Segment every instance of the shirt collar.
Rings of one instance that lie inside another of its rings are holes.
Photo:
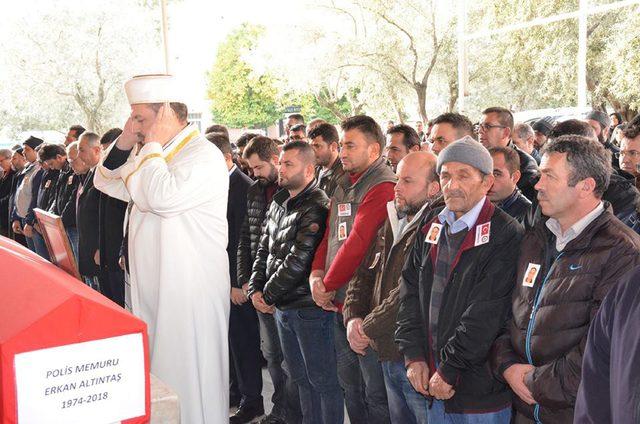
[[[235,163],[229,171],[229,175],[233,174],[237,168],[237,165],[236,167]]]
[[[474,207],[457,220],[456,220],[454,212],[450,211],[448,207],[446,207],[438,214],[438,218],[441,224],[447,223],[449,225],[451,233],[454,234],[459,232],[465,229],[470,230],[475,224],[484,205],[487,197],[485,195]]]
[[[430,205],[432,201],[427,201],[414,217],[409,222],[406,217],[400,218],[394,201],[393,200],[387,203],[387,211],[394,238],[394,242],[400,239],[409,230],[414,227],[414,224],[417,224],[419,220],[421,220],[424,212]]]
[[[578,237],[586,228],[590,224],[604,211],[604,206],[602,200],[597,207],[575,223],[563,234],[559,222],[553,218],[549,218],[546,222],[547,228],[556,236],[556,248],[559,252],[563,250],[569,242]]]

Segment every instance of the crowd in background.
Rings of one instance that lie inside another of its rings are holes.
[[[274,387],[270,411],[261,423],[342,423],[345,408],[351,423],[492,423],[639,422],[637,391],[640,362],[636,324],[639,315],[636,265],[640,262],[640,117],[625,124],[620,114],[591,111],[582,119],[555,120],[551,117],[519,124],[508,109],[493,106],[484,110],[478,123],[458,113],[446,113],[414,127],[389,121],[385,130],[371,117],[360,115],[344,119],[339,128],[318,118],[306,123],[302,114],[289,115],[284,139],[278,140],[247,132],[232,143],[224,125],[208,127],[205,137],[223,153],[229,173],[228,220],[231,312],[229,329],[232,423],[248,423],[265,415],[261,366],[265,363]],[[100,136],[74,124],[62,146],[32,136],[12,149],[0,149],[0,232],[48,259],[49,252],[34,210],[41,209],[61,217],[83,281],[124,308],[127,242],[126,219],[127,204],[95,189],[92,179],[105,150],[122,133],[117,127]]]

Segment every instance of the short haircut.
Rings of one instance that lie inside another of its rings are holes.
[[[287,119],[293,119],[299,122],[304,124],[304,118],[302,114],[297,113],[293,113],[293,114],[288,115]]]
[[[92,146],[96,147],[100,146],[100,136],[97,134],[93,132],[84,132],[81,136],[81,138],[87,140],[88,143]]]
[[[122,131],[122,129],[118,128],[112,128],[103,134],[100,140],[101,145],[110,144],[114,141],[121,135]]]
[[[239,148],[245,147],[252,139],[258,136],[260,134],[247,132],[248,133],[244,133],[236,140],[235,145]]]
[[[334,125],[327,123],[321,123],[311,130],[308,135],[308,139],[312,140],[318,137],[322,137],[322,140],[329,145],[332,143],[339,143],[339,135],[337,130]]]
[[[514,134],[518,136],[518,137],[526,140],[535,136],[535,133],[533,129],[530,124],[524,123],[517,123],[514,127]]]
[[[170,107],[175,113],[179,121],[186,122],[188,118],[188,110],[187,106],[183,103],[177,102],[170,102]],[[165,103],[150,103],[150,107],[157,113],[164,104]]]
[[[485,115],[492,113],[496,113],[498,116],[498,120],[500,124],[508,128],[513,132],[514,124],[514,118],[512,112],[508,109],[501,107],[491,107],[486,109],[481,113]]]
[[[217,132],[218,133],[222,133],[229,137],[229,132],[226,126],[217,124],[214,124],[206,128],[205,134],[213,133]]]
[[[491,155],[502,154],[504,158],[506,165],[511,175],[515,172],[520,170],[520,160],[518,152],[514,149],[510,147],[493,147],[488,149]]]
[[[205,138],[212,143],[225,155],[231,155],[232,153],[231,145],[229,139],[227,135],[221,132],[214,132],[205,134]]]
[[[256,136],[248,143],[243,153],[243,158],[248,159],[254,154],[258,156],[260,160],[267,162],[271,161],[273,156],[279,156],[279,151],[278,146],[275,141],[270,138],[263,136]]]
[[[303,123],[294,125],[290,128],[290,132],[295,132],[302,131],[305,135],[306,137],[306,128],[305,124],[301,124]]]
[[[556,122],[549,134],[549,138],[552,139],[560,137],[566,135],[576,135],[596,139],[595,131],[593,129],[587,122],[581,120],[575,119],[570,119],[565,121],[560,122]]]
[[[418,134],[414,128],[408,125],[402,124],[398,124],[388,130],[386,134],[403,134],[403,143],[408,151],[409,150],[414,147],[420,147],[420,138]]]
[[[327,121],[321,118],[315,118],[310,121],[307,127],[309,131],[321,124],[326,123],[327,123]]]
[[[13,151],[9,149],[0,149],[0,157],[7,159],[9,159],[12,157],[13,153]]]
[[[633,125],[629,124],[622,130],[622,136],[628,139],[632,139],[637,137],[640,136],[640,124]]]
[[[68,156],[64,146],[59,144],[45,144],[42,148],[39,153],[40,160],[45,161],[52,159],[55,159],[58,155],[63,156]]]
[[[474,127],[473,123],[464,115],[456,113],[443,113],[437,117],[429,122],[429,125],[432,126],[445,123],[449,124],[456,130],[457,138],[460,139],[467,135],[475,139],[475,134]]]
[[[87,130],[81,125],[72,125],[69,129],[69,131],[74,131],[76,139],[77,138],[82,134]]]
[[[377,122],[371,117],[364,115],[356,115],[345,119],[341,123],[341,127],[344,132],[355,129],[362,132],[369,144],[376,143],[380,146],[380,154],[383,153],[386,143],[385,136]]]
[[[594,190],[594,194],[597,198],[601,198],[604,192],[608,187],[612,171],[611,158],[611,153],[599,142],[594,138],[575,135],[563,135],[547,143],[543,149],[543,154],[560,153],[565,153],[567,162],[570,168],[568,185],[574,187],[579,181],[592,177],[595,181],[596,186]]]
[[[312,146],[308,143],[304,141],[300,140],[297,140],[289,142],[282,147],[282,151],[284,152],[292,150],[297,150],[299,156],[306,165],[310,164],[315,166],[315,153]]]

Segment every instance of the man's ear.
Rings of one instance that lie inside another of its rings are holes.
[[[521,177],[521,173],[520,170],[515,170],[511,175],[511,180],[516,184],[518,183]]]

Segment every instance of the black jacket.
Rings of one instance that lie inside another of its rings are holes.
[[[4,231],[1,232],[7,234],[11,226],[9,219],[10,215],[9,211],[11,194],[12,194],[12,187],[15,175],[16,175],[15,171],[11,170],[0,178],[0,229]]]
[[[293,198],[289,198],[289,192],[283,189],[275,195],[267,213],[265,227],[260,242],[250,281],[249,295],[257,291],[262,291],[264,301],[269,305],[274,305],[279,309],[315,307],[310,291],[308,280],[315,252],[323,237],[326,226],[329,199],[323,191],[317,187],[317,183],[314,179],[303,191]]]
[[[99,239],[100,261],[100,267],[102,271],[120,271],[121,269],[118,264],[123,237],[123,232],[124,218],[126,211],[127,203],[115,198],[111,197],[104,193],[100,193],[99,206]]]
[[[461,246],[458,260],[454,262],[446,288],[442,296],[438,325],[437,346],[432,346],[428,334],[430,305],[434,271],[435,248],[424,240],[432,222],[436,221],[440,209],[435,210],[415,239],[413,250],[407,258],[402,274],[400,286],[400,304],[395,339],[406,362],[427,361],[431,375],[436,370],[435,361],[432,352],[437,352],[438,372],[455,390],[454,396],[445,402],[445,410],[450,413],[460,413],[474,411],[494,411],[511,405],[511,393],[503,383],[494,378],[490,365],[490,349],[503,326],[511,306],[511,296],[515,279],[515,266],[524,229],[516,221],[486,200],[475,225],[490,222],[489,242],[474,247],[476,227],[469,230]]]
[[[517,187],[510,196],[498,203],[496,205],[513,218],[524,226],[526,226],[531,213],[532,204],[521,192]]]
[[[266,192],[268,187],[262,185],[260,181],[255,181],[249,188],[247,192],[247,209],[245,218],[242,227],[238,246],[237,267],[237,281],[241,284],[248,282],[251,276],[253,265],[257,252],[264,220],[268,205]]]
[[[521,177],[517,185],[522,192],[524,196],[531,200],[535,198],[537,193],[534,187],[539,178],[539,172],[537,162],[533,157],[517,147],[513,142],[510,142],[509,146],[513,148],[519,154]]]
[[[604,300],[590,327],[582,365],[582,374],[575,407],[574,422],[582,424],[623,423],[640,423],[640,346],[638,342],[640,338],[640,302],[640,268],[636,268],[611,290]]]
[[[50,209],[55,198],[55,194],[56,186],[59,176],[60,172],[59,170],[50,169],[44,173],[43,176],[38,193],[36,206],[41,209],[46,211]]]
[[[79,176],[74,173],[67,162],[64,167],[60,172],[56,186],[56,191],[55,198],[50,209],[50,212],[61,217],[63,224],[65,228],[76,228],[76,196],[79,183]]]
[[[99,268],[94,259],[95,252],[99,249],[99,212],[100,192],[94,187],[93,180],[95,172],[95,168],[85,175],[78,189],[77,212],[77,217],[76,219],[79,239],[78,256],[78,261],[79,271],[81,275],[89,277],[98,275]]]
[[[237,268],[238,246],[240,237],[241,229],[245,219],[247,208],[247,192],[253,181],[240,170],[237,166],[236,169],[230,174],[229,181],[229,188],[227,212],[228,230],[228,242],[227,251],[229,259],[230,278],[232,287],[239,287],[237,283]]]

